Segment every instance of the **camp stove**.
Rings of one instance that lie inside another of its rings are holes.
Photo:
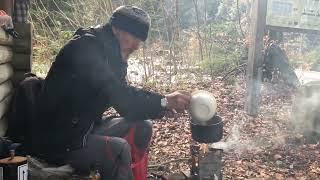
[[[221,149],[210,148],[208,144],[196,145],[194,145],[194,144],[190,146],[191,155],[190,174],[190,179],[193,180],[222,180],[222,169],[223,165],[222,162],[223,150]]]
[[[223,135],[223,123],[221,117],[217,115],[215,116],[204,124],[204,123],[198,124],[196,119],[192,119],[190,124],[191,128],[192,138],[193,140],[190,145],[191,162],[190,173],[190,179],[195,180],[222,180],[222,160],[223,150],[221,149],[211,148],[210,144],[217,142],[221,140]]]

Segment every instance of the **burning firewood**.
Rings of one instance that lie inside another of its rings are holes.
[[[200,152],[201,150],[203,154],[205,154],[209,152],[209,145],[208,144],[204,144],[204,143],[200,145]]]

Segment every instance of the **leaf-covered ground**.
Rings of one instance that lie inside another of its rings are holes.
[[[218,80],[198,83],[199,79],[192,79],[181,81],[185,84],[174,85],[169,90],[167,87],[167,79],[163,79],[157,76],[156,81],[163,81],[163,83],[158,83],[152,88],[165,93],[171,92],[178,89],[185,89],[191,92],[197,89],[202,89],[213,93],[217,99],[219,115],[223,118],[224,124],[224,136],[221,142],[215,143],[215,147],[224,149],[223,164],[224,164],[223,173],[224,179],[320,179],[320,144],[307,144],[299,133],[295,133],[292,129],[291,112],[294,93],[290,88],[275,83],[275,85],[264,83],[262,90],[262,98],[259,117],[250,117],[244,112],[245,92],[245,82],[241,77],[236,85],[228,85]],[[149,173],[165,174],[165,175],[181,171],[189,171],[189,165],[187,159],[190,158],[190,150],[191,135],[189,125],[190,117],[187,113],[177,118],[164,118],[160,120],[154,121],[154,131],[149,158],[149,165],[157,165],[149,169]],[[172,160],[172,163],[161,164]]]
[[[223,163],[224,163],[223,173],[224,179],[249,179],[253,178],[264,179],[320,179],[320,144],[309,144],[305,143],[301,135],[293,131],[291,117],[292,102],[294,94],[293,90],[283,85],[275,85],[264,83],[262,90],[262,97],[260,110],[260,114],[256,117],[250,117],[244,112],[245,92],[244,81],[240,80],[238,85],[227,85],[217,80],[209,83],[189,84],[184,89],[191,91],[195,89],[202,89],[213,93],[217,99],[218,105],[218,113],[223,118],[224,124],[224,137],[222,141],[213,145],[216,147],[224,149]],[[154,122],[154,134],[150,154],[149,165],[160,165],[171,160],[179,160],[160,166],[149,168],[149,173],[154,172],[158,174],[169,174],[173,172],[185,171],[189,171],[189,165],[186,159],[190,158],[190,150],[191,134],[189,126],[190,118],[187,113],[178,118],[166,118]]]

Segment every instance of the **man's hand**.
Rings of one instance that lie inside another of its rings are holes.
[[[191,94],[189,92],[185,91],[176,91],[170,94],[166,95],[165,96],[167,100],[167,108],[170,110],[174,110],[178,112],[179,113],[183,112],[187,109],[188,109],[190,104]]]

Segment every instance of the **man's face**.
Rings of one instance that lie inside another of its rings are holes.
[[[118,39],[120,46],[122,57],[125,62],[127,62],[129,55],[133,53],[136,50],[138,50],[142,41],[138,38],[137,38],[129,33],[125,31],[118,29],[116,29],[115,31],[116,36]]]

